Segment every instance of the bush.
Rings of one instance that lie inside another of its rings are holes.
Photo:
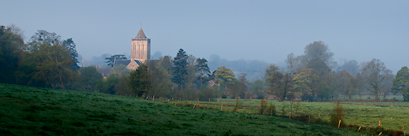
[[[334,110],[331,114],[330,121],[330,125],[334,126],[338,126],[340,119],[341,121],[340,127],[346,127],[346,125],[344,121],[343,122],[342,118],[344,115],[343,106],[341,105],[339,99],[335,105]]]
[[[260,100],[261,103],[260,104],[260,112],[259,110],[260,114],[263,114],[267,108],[267,101],[264,99]]]
[[[270,103],[270,105],[267,110],[270,111],[270,115],[274,116],[275,114],[276,116],[276,108],[274,104]]]
[[[236,98],[237,101],[236,102],[235,109],[234,107],[233,112],[238,112],[238,110],[242,108],[240,101],[239,103],[239,98]]]
[[[281,112],[281,116],[284,117],[285,117],[286,113],[286,110],[287,104],[283,102],[280,110]]]

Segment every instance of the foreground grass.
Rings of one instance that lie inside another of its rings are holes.
[[[168,104],[143,100],[138,98],[76,91],[46,89],[4,84],[0,84],[0,134],[17,135],[370,135],[365,133],[358,133],[342,129],[337,129],[333,127],[302,123],[286,119],[275,117],[241,113],[235,113],[217,110],[203,109],[173,106]]]
[[[353,124],[355,118],[355,123],[360,126],[377,127],[380,119],[382,122],[382,127],[389,129],[396,130],[402,130],[403,125],[405,128],[409,128],[409,120],[407,119],[409,112],[409,102],[342,102],[344,109],[345,115],[343,118],[346,124]],[[301,113],[311,114],[317,118],[319,113],[321,118],[324,120],[329,120],[331,113],[334,108],[334,103],[328,102],[300,102],[301,108],[298,112]],[[250,107],[252,112],[257,112],[258,108],[255,106],[260,106],[260,100],[255,99],[251,100],[245,100],[241,99],[240,102],[241,106],[250,106],[248,107],[244,107],[238,111],[246,114],[250,111]],[[284,115],[289,116],[290,102],[280,102],[273,100],[268,100],[267,103],[271,103],[275,105],[279,115],[283,113],[280,111],[284,104],[286,107]],[[221,101],[215,100],[217,102],[209,102],[213,104],[236,105],[236,99],[222,99]],[[233,107],[229,107],[229,109],[233,109]],[[196,100],[191,102],[196,103]],[[293,105],[297,104],[294,101]],[[404,131],[408,129],[403,129]],[[294,108],[293,111],[294,114]]]

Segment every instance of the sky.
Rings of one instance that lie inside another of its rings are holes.
[[[270,63],[283,63],[289,53],[297,55],[303,54],[305,46],[315,41],[323,41],[335,55],[333,60],[356,60],[360,62],[369,61],[374,58],[379,59],[390,69],[395,73],[403,66],[408,66],[409,36],[409,1],[405,0],[386,1],[382,0],[344,0],[340,1],[298,0],[285,1],[265,0],[246,0],[204,1],[180,0],[148,1],[124,0],[114,1],[92,0],[43,0],[39,1],[27,0],[0,0],[0,25],[15,25],[23,30],[26,42],[38,29],[56,33],[64,39],[71,38],[76,43],[78,52],[85,60],[103,54],[121,54],[130,55],[131,45],[131,39],[136,36],[141,27],[151,41],[151,55],[158,51],[165,55],[176,56],[177,51],[182,48],[189,54],[199,57],[209,58],[210,54],[216,54],[223,58],[230,60],[260,60]]]

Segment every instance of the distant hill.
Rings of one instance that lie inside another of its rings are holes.
[[[302,123],[286,119],[275,117],[250,114],[238,113],[207,109],[201,109],[175,106],[163,103],[150,101],[137,98],[98,93],[64,90],[59,90],[4,84],[0,84],[0,134],[3,135],[361,135],[366,133],[358,133],[332,127]]]

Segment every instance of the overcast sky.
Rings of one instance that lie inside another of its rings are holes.
[[[26,0],[0,0],[0,25],[7,25],[14,24],[24,30],[26,41],[38,30],[44,30],[61,35],[63,39],[72,38],[77,45],[77,50],[85,59],[104,54],[123,54],[130,55],[131,39],[135,37],[141,27],[151,42],[152,54],[158,50],[164,55],[175,56],[179,48],[183,48],[187,53],[195,56],[208,58],[212,54],[216,54],[223,58],[230,60],[244,59],[249,60],[260,60],[272,63],[279,63],[284,61],[288,53],[302,54],[307,44],[320,40],[326,43],[335,55],[334,59],[338,61],[342,59],[362,61],[369,61],[373,58],[379,59],[385,63],[387,67],[396,73],[402,66],[407,66],[409,61],[409,1],[405,0],[386,1],[382,0],[354,1],[320,1],[316,0],[284,1],[256,1],[252,0],[242,1],[235,0],[225,1],[182,1],[176,0],[156,1],[145,1],[125,0],[113,1],[91,0],[58,0]]]

